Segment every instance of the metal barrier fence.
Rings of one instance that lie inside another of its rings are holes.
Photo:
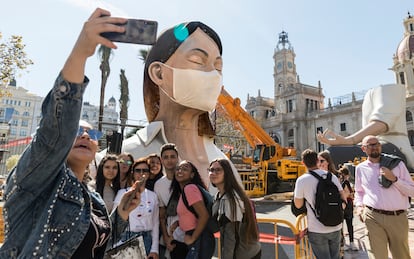
[[[295,259],[315,259],[312,253],[308,240],[306,233],[307,233],[307,222],[306,215],[302,214],[296,218],[296,223],[295,225],[290,222],[286,220],[281,219],[277,219],[257,218],[257,222],[260,224],[273,224],[273,233],[267,233],[259,232],[259,241],[262,243],[267,243],[274,244],[275,258],[276,259],[279,257],[279,245],[292,245],[294,250]],[[279,235],[278,227],[281,226],[287,227],[291,230],[291,235]],[[215,233],[215,238],[217,239],[218,249],[218,258],[221,258],[220,250],[220,232]]]

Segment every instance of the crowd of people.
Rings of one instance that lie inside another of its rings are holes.
[[[211,258],[215,248],[215,242],[206,225],[210,219],[221,220],[218,224],[222,242],[229,251],[221,258],[260,258],[261,250],[257,230],[245,234],[242,229],[252,229],[253,211],[240,185],[240,177],[233,167],[214,167],[206,169],[213,159],[226,157],[215,145],[210,137],[212,131],[207,112],[213,109],[222,86],[222,48],[220,38],[211,28],[200,22],[189,22],[172,27],[161,34],[149,52],[144,73],[145,104],[150,126],[136,135],[141,139],[128,139],[123,146],[124,153],[118,155],[97,153],[99,140],[102,134],[80,118],[84,92],[90,80],[85,76],[86,60],[94,54],[97,46],[102,45],[112,49],[118,48],[113,42],[102,36],[103,32],[125,33],[127,19],[111,16],[109,11],[97,8],[85,23],[72,50],[49,93],[42,104],[42,118],[32,141],[8,176],[5,193],[5,204],[3,208],[5,223],[5,240],[0,249],[0,258],[104,258],[107,250],[135,236],[142,236],[147,258]],[[215,187],[210,182],[210,175],[221,189],[214,202],[220,204],[215,207],[222,208],[222,197],[228,195],[232,207],[231,211],[216,210],[214,216],[208,213],[202,190]],[[228,224],[241,227],[228,233]],[[187,196],[188,207],[183,204],[183,193]],[[135,148],[133,153],[127,151],[140,146],[140,153]],[[179,155],[176,146],[183,147]],[[181,94],[192,93],[183,99]],[[245,249],[248,253],[238,254]]]
[[[349,238],[349,245],[344,246],[345,242],[342,222],[334,226],[325,225],[318,218],[314,210],[315,204],[315,196],[318,186],[318,179],[310,173],[306,173],[297,179],[294,192],[294,207],[301,208],[305,203],[307,210],[306,214],[308,222],[308,236],[312,251],[316,258],[330,258],[335,259],[344,258],[344,251],[348,250],[359,251],[358,245],[354,240],[353,218],[355,213],[366,226],[369,241],[368,258],[388,258],[389,251],[393,258],[411,258],[408,243],[408,223],[407,210],[410,206],[410,199],[414,194],[414,183],[403,159],[397,156],[382,153],[382,146],[378,138],[372,135],[368,135],[362,139],[361,147],[367,156],[366,160],[356,165],[352,182],[349,167],[342,164],[337,171],[331,155],[329,151],[316,152],[310,149],[305,150],[302,154],[302,160],[309,172],[315,172],[325,179],[329,173],[333,174],[331,181],[336,185],[339,192],[343,211],[340,216],[344,218]]]
[[[261,248],[254,207],[244,191],[238,171],[214,144],[211,137],[214,133],[208,113],[213,110],[222,87],[222,44],[216,32],[201,22],[184,23],[164,31],[148,53],[144,73],[144,103],[150,124],[125,141],[123,146],[124,154],[105,154],[96,162],[98,141],[102,134],[80,118],[83,94],[89,82],[84,72],[87,59],[93,55],[99,44],[113,49],[118,48],[114,43],[102,36],[103,32],[125,32],[126,18],[112,17],[108,11],[97,8],[85,23],[79,37],[42,106],[42,117],[32,142],[23,153],[17,165],[9,174],[5,190],[5,203],[3,211],[5,222],[5,240],[0,250],[0,258],[103,258],[107,250],[133,237],[141,235],[148,258],[195,259],[212,258],[215,248],[214,236],[207,226],[211,217],[218,223],[220,235],[221,259],[257,259],[261,257]],[[323,178],[330,172],[341,197],[349,238],[349,246],[345,247],[342,223],[334,226],[324,226],[312,211],[318,179],[307,173],[297,179],[294,194],[294,205],[300,209],[305,203],[307,210],[309,243],[316,258],[342,258],[344,249],[357,250],[358,246],[354,242],[352,221],[354,212],[366,224],[370,243],[369,258],[387,258],[388,247],[394,258],[409,258],[407,209],[410,205],[408,197],[414,196],[414,184],[403,160],[383,155],[379,139],[371,134],[385,134],[393,121],[382,122],[376,117],[364,129],[346,138],[331,132],[320,133],[317,138],[320,142],[354,144],[360,141],[368,159],[356,167],[353,186],[346,166],[336,170],[330,153],[325,151],[320,153],[307,149],[302,154],[302,160],[308,169]],[[216,190],[211,214],[205,201],[204,192]],[[405,161],[410,164],[413,156],[406,156]],[[403,151],[408,146],[404,143],[398,145]],[[93,164],[97,172],[89,171]]]

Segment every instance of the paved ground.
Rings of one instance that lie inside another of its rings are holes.
[[[290,203],[264,200],[263,198],[256,199],[257,217],[260,218],[270,218],[285,219],[295,224],[295,218],[290,211]],[[367,251],[369,247],[369,242],[366,233],[365,225],[356,217],[354,217],[354,243],[358,245],[360,251],[346,251],[343,259],[363,259],[368,258]],[[409,211],[409,244],[411,251],[411,257],[414,258],[414,203]],[[294,255],[292,246],[283,245],[279,245],[279,255],[278,259],[295,258]],[[264,244],[262,258],[275,258],[274,246],[266,244]],[[346,227],[344,227],[344,231],[346,244],[348,244],[349,239]],[[259,226],[263,232],[272,231],[274,229],[265,229],[264,226]],[[283,228],[279,234],[284,235]]]

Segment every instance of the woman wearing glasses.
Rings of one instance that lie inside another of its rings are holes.
[[[5,240],[0,249],[0,258],[103,258],[107,243],[111,234],[111,221],[120,224],[112,228],[122,231],[127,224],[129,213],[139,204],[140,196],[138,191],[131,204],[124,204],[134,192],[130,191],[121,200],[120,205],[109,218],[103,199],[98,194],[89,190],[83,181],[85,173],[90,163],[94,159],[98,146],[99,132],[95,131],[90,124],[80,120],[82,97],[89,80],[84,74],[85,63],[89,56],[93,55],[98,43],[114,49],[114,44],[100,35],[101,32],[110,31],[124,32],[124,28],[114,24],[125,23],[126,19],[109,17],[110,12],[97,8],[85,23],[77,41],[56,80],[53,87],[44,100],[42,106],[42,117],[33,140],[23,153],[17,165],[8,176],[5,194],[5,204],[3,210],[5,218]]]
[[[217,215],[220,228],[221,256],[222,259],[231,259],[235,258],[242,259],[257,259],[261,258],[261,246],[258,239],[259,235],[252,204],[234,176],[231,165],[227,159],[219,158],[212,161],[208,170],[210,181],[218,190],[213,207],[213,215]]]
[[[120,184],[121,188],[124,188],[131,187],[127,185],[127,180],[132,170],[132,166],[134,161],[134,157],[129,153],[125,153],[125,152],[118,155],[118,159],[120,166]]]
[[[132,166],[132,170],[128,180],[128,185],[138,181],[142,184],[139,185],[141,196],[141,202],[129,215],[129,228],[121,236],[121,241],[123,242],[132,237],[137,236],[142,236],[144,241],[146,252],[149,258],[158,259],[159,241],[159,208],[157,195],[152,191],[145,188],[145,185],[150,173],[150,169],[147,156],[136,160]],[[114,202],[114,207],[118,204],[123,194],[131,188],[127,187],[127,188],[119,190]]]
[[[318,168],[332,173],[339,178],[340,176],[338,171],[336,168],[332,158],[329,152],[329,151],[324,150],[326,151],[319,152],[318,155],[318,160],[317,164]]]

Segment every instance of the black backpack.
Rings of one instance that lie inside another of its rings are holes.
[[[205,228],[205,229],[211,233],[215,233],[219,231],[219,227],[217,219],[212,215],[212,208],[214,201],[213,196],[206,190],[202,187],[198,185],[197,186],[201,193],[202,194],[205,205],[209,214],[209,219]],[[182,199],[184,204],[189,211],[191,211],[198,219],[198,216],[194,208],[191,206],[189,204],[184,191],[182,193]]]
[[[342,201],[340,193],[337,186],[332,182],[332,173],[328,171],[327,177],[323,178],[313,171],[308,172],[319,180],[317,187],[315,199],[315,208],[311,207],[316,217],[323,225],[328,226],[336,226],[343,222],[344,218],[344,212],[342,206]]]

